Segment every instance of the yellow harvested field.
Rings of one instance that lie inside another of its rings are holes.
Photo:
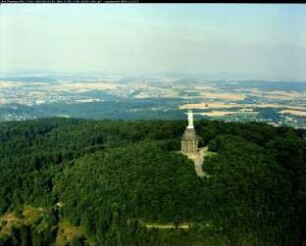
[[[297,99],[304,98],[306,97],[306,95],[301,93],[288,93],[286,94],[268,94],[262,95],[263,98],[273,100],[293,100]]]
[[[63,82],[58,85],[54,86],[53,89],[64,90],[79,90],[77,91],[96,89],[101,90],[110,89],[114,89],[118,88],[118,85],[106,82],[85,83],[71,83]]]
[[[214,91],[218,91],[219,89],[213,86],[207,85],[197,85],[199,86],[195,86],[194,89],[197,90],[207,90]]]
[[[306,117],[306,111],[289,110],[281,110],[280,113],[285,114],[290,114],[299,116],[303,116]]]
[[[263,103],[261,104],[252,104],[252,107],[267,108],[265,107],[276,108],[280,108],[287,107],[287,106],[279,104],[267,103]]]
[[[219,102],[201,102],[203,103],[185,104],[181,105],[180,104],[179,109],[219,109],[238,108],[250,108],[248,109],[255,108],[265,108],[269,107],[274,108],[284,108],[292,110],[297,110],[306,111],[306,107],[299,106],[295,106],[276,104],[269,103],[263,104],[242,104],[232,103],[226,104]]]
[[[283,105],[279,104],[252,104],[252,107],[267,108],[265,107],[278,108],[284,108],[293,110],[297,110],[306,111],[306,107],[300,106]]]
[[[227,100],[243,100],[245,99],[245,95],[229,93],[215,93],[207,92],[204,92],[200,93],[200,95],[206,98],[220,99]]]
[[[15,87],[19,86],[19,85],[13,82],[7,81],[0,81],[0,88],[4,88]]]
[[[229,115],[237,113],[238,112],[228,111],[216,111],[212,112],[208,112],[200,113],[200,115],[209,116],[222,116]]]
[[[291,97],[293,98],[298,97],[304,97],[305,95],[305,93],[301,93],[296,91],[271,91],[264,94],[271,95],[277,95]]]
[[[235,104],[237,103],[230,104],[226,104],[218,102],[202,102],[204,103],[187,104],[186,104],[179,106],[179,109],[204,109],[221,108],[229,108],[238,107],[242,107],[242,104]]]
[[[150,94],[145,92],[142,92],[138,94],[134,97],[137,98],[141,99],[146,98],[150,98],[151,97]]]
[[[248,111],[215,111],[211,112],[207,112],[199,113],[201,115],[214,117],[212,116],[222,116],[236,114],[241,114],[239,115],[245,114],[249,114],[247,115],[254,114],[252,115],[257,114],[258,114],[258,112]]]

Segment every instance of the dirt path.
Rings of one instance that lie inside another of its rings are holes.
[[[189,229],[190,225],[188,224],[183,224],[176,226],[172,224],[144,224],[146,223],[142,224],[147,228],[151,228],[166,229]]]

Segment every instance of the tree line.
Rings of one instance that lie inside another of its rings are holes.
[[[4,233],[5,223],[0,224],[0,243],[6,245],[35,244],[36,245],[55,244],[63,231],[61,225],[66,221],[76,228],[81,228],[82,233],[66,243],[71,245],[104,244],[207,244],[296,245],[305,243],[305,215],[306,193],[305,142],[300,131],[287,127],[275,127],[265,124],[253,122],[247,123],[231,123],[202,120],[195,122],[195,127],[200,139],[200,145],[218,154],[205,158],[204,168],[209,177],[203,178],[196,177],[192,162],[180,153],[180,139],[187,122],[176,120],[157,120],[121,121],[49,118],[18,122],[5,122],[0,124],[0,214],[4,216],[11,212],[18,218],[23,218],[25,205],[42,208],[47,212],[39,221],[32,224],[17,224],[10,229],[9,234]],[[146,223],[172,224],[177,226],[182,223],[188,224],[190,229],[152,229],[144,227]]]

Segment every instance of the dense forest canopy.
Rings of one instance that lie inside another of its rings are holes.
[[[259,123],[229,123],[203,120],[195,122],[195,127],[200,138],[200,146],[205,146],[216,154],[205,157],[204,168],[208,176],[203,178],[197,177],[193,167],[193,163],[180,153],[180,139],[186,126],[186,121],[143,120],[126,122],[122,121],[49,118],[17,122],[0,122],[0,245],[44,245],[48,244],[65,245],[109,244],[168,244],[283,245],[296,245],[305,243],[305,219],[306,189],[305,142],[300,131],[285,127],[276,127]]]

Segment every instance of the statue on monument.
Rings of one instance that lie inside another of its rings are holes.
[[[199,177],[203,177],[206,175],[205,174],[202,167],[204,159],[204,152],[198,148],[198,137],[195,129],[193,123],[193,114],[191,109],[189,109],[187,114],[188,116],[188,125],[185,130],[182,136],[181,141],[181,152],[186,155],[187,155],[189,159],[193,160],[195,167],[196,172]]]
[[[188,127],[186,128],[192,129],[190,128],[194,128],[193,123],[193,115],[192,110],[188,110]]]
[[[188,124],[182,137],[181,144],[181,151],[184,153],[191,154],[195,155],[198,154],[198,138],[196,132],[194,128],[193,121],[193,115],[192,110],[188,110]]]

